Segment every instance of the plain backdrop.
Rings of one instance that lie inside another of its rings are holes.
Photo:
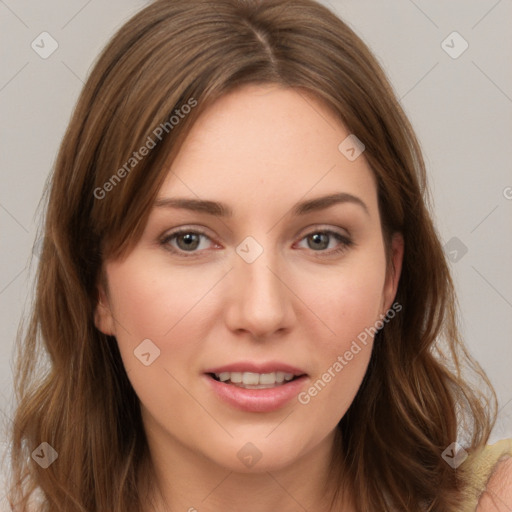
[[[337,12],[369,45],[389,76],[397,94],[416,131],[424,151],[435,207],[435,222],[450,259],[460,304],[460,323],[471,353],[482,365],[495,385],[500,401],[500,417],[490,441],[512,436],[512,61],[512,0],[387,0],[333,0],[323,2]],[[36,209],[75,102],[93,62],[114,31],[146,3],[134,0],[47,0],[0,0],[0,30],[2,62],[0,69],[1,148],[0,183],[0,422],[9,426],[14,405],[12,389],[12,352],[16,330],[24,308],[30,304],[34,272],[27,267],[39,220]],[[58,47],[48,58],[42,58],[41,38],[45,38],[45,52],[57,43]]]

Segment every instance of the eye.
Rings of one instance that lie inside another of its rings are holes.
[[[201,251],[210,248],[214,243],[208,235],[201,230],[184,227],[176,230],[168,234],[164,235],[160,242],[166,249],[175,254],[186,257],[194,256],[198,256]],[[342,253],[355,243],[348,237],[332,230],[318,230],[308,234],[300,240],[299,244],[306,242],[308,248],[320,254],[317,256],[330,256]]]
[[[346,250],[355,243],[352,240],[346,236],[331,230],[320,230],[318,231],[312,232],[301,239],[301,243],[305,241],[308,248],[312,249],[315,252],[328,253],[325,255],[331,255],[340,253]]]
[[[211,240],[205,233],[196,229],[182,228],[164,236],[160,243],[172,252],[186,257],[196,255],[201,250],[207,249],[209,245],[207,241],[213,242]]]

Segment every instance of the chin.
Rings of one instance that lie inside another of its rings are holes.
[[[277,471],[292,465],[304,455],[306,442],[303,435],[293,435],[283,430],[279,435],[277,431],[269,435],[271,431],[267,430],[259,436],[241,436],[229,441],[230,446],[225,448],[222,453],[217,453],[214,459],[218,464],[231,471],[252,474]],[[229,454],[234,456],[225,456]]]

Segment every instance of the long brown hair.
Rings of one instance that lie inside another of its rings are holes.
[[[380,66],[367,47],[346,24],[326,8],[310,0],[186,0],[157,0],[132,18],[117,33],[100,56],[82,92],[64,138],[46,192],[46,208],[34,306],[28,323],[17,338],[16,397],[18,402],[12,430],[12,476],[10,501],[15,511],[23,511],[33,491],[40,490],[43,512],[141,512],[145,498],[141,474],[149,474],[150,463],[138,399],[125,372],[115,339],[94,328],[94,313],[98,298],[97,288],[105,258],[124,255],[137,241],[145,225],[151,205],[173,159],[198,116],[220,96],[248,83],[272,83],[315,94],[365,146],[365,155],[376,177],[383,233],[389,257],[391,234],[401,232],[406,243],[403,266],[396,299],[404,310],[378,332],[368,370],[353,403],[339,424],[331,468],[337,468],[341,459],[359,511],[454,511],[465,483],[464,466],[455,471],[440,457],[445,448],[465,434],[464,447],[469,453],[485,445],[495,420],[496,397],[486,376],[459,339],[455,291],[440,241],[431,219],[425,168],[418,141]],[[30,455],[44,441],[58,452],[58,460],[44,470]],[[480,379],[479,387],[465,379],[464,368]]]

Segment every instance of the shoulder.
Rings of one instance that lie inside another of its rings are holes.
[[[491,469],[486,476],[486,484],[479,498],[478,504],[476,512],[510,512],[512,509],[512,440],[505,440],[489,447],[487,451],[493,451],[497,458]]]
[[[489,480],[485,489],[480,498],[477,512],[508,512],[512,510],[512,457],[510,457],[498,463],[496,468]]]

